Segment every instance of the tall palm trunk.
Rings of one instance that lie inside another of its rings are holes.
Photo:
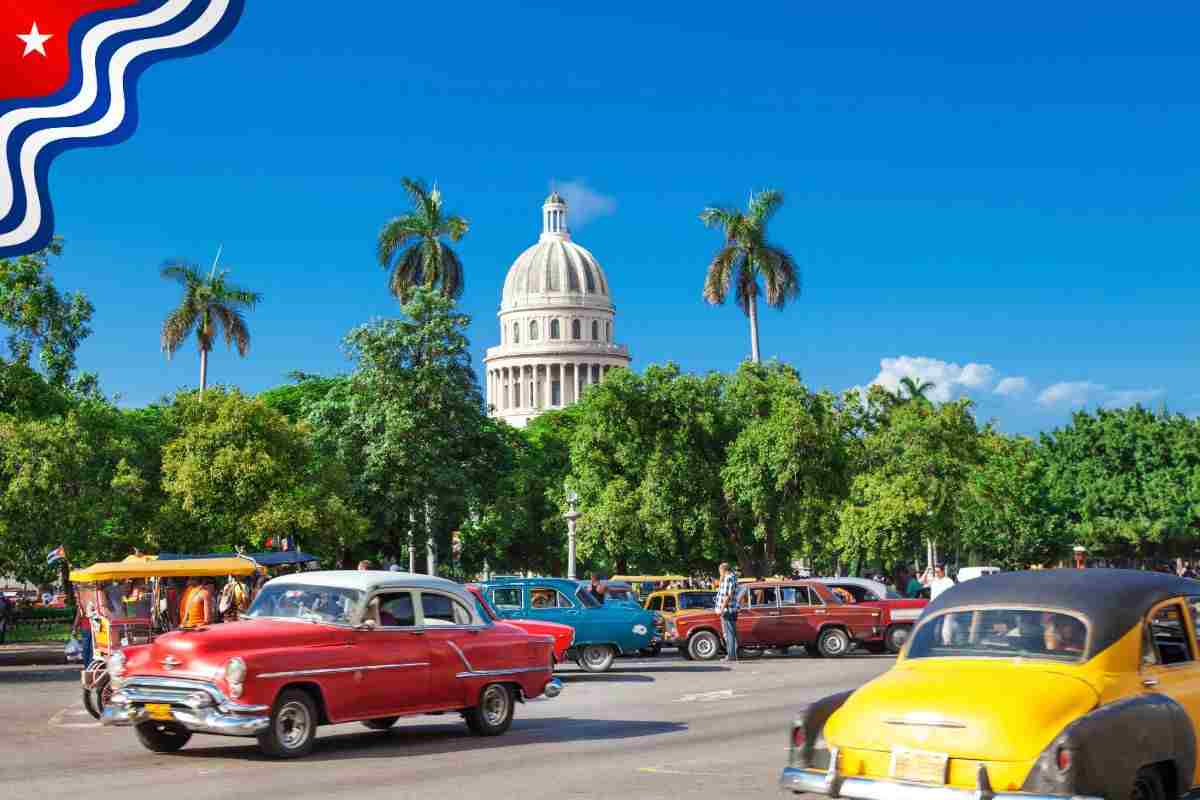
[[[757,297],[752,295],[749,300],[749,316],[751,332],[752,360],[755,364],[760,363],[759,340],[759,335],[757,309]]]
[[[205,390],[206,386],[207,371],[208,351],[202,347],[200,355],[200,395],[202,396]]]

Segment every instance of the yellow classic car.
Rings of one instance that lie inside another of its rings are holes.
[[[711,610],[715,608],[716,591],[703,589],[665,589],[654,591],[646,597],[643,605],[646,609],[660,613],[666,619],[671,619],[681,612],[692,610]]]
[[[865,800],[1036,800],[1054,798],[1123,798],[1164,800],[1185,795],[1198,785],[1197,742],[1200,729],[1200,582],[1167,574],[1124,570],[1068,569],[1005,573],[956,585],[927,606],[893,669],[856,690],[832,695],[805,707],[793,724],[789,763],[780,777],[783,789]]]

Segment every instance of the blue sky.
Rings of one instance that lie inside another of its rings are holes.
[[[1200,12],[1177,3],[1147,14],[1124,4],[1014,4],[987,9],[956,4],[857,8],[855,13],[822,13],[793,2],[762,2],[740,9],[704,2],[652,4],[468,3],[452,14],[442,6],[373,2],[352,14],[326,4],[252,1],[232,38],[205,56],[157,65],[142,78],[140,129],[122,146],[61,155],[50,174],[59,232],[69,243],[53,274],[61,287],[83,289],[96,304],[95,333],[81,349],[82,367],[100,372],[104,389],[138,405],[197,381],[197,357],[190,343],[169,364],[158,349],[158,327],[179,293],[156,274],[163,259],[181,256],[207,265],[220,243],[234,280],[264,293],[266,300],[250,317],[254,344],[247,360],[218,348],[211,362],[211,377],[254,392],[282,382],[290,370],[331,373],[347,369],[339,339],[359,321],[396,311],[372,251],[378,227],[405,206],[398,179],[405,174],[435,181],[473,229],[461,245],[476,354],[499,340],[495,314],[507,266],[540,232],[540,201],[556,180],[598,200],[592,220],[573,219],[574,236],[604,264],[618,304],[616,338],[632,347],[635,367],[673,359],[689,370],[731,370],[749,351],[747,324],[737,307],[711,308],[700,299],[703,272],[720,239],[695,219],[707,203],[743,204],[751,189],[780,187],[787,199],[771,231],[803,267],[804,293],[790,309],[763,314],[763,354],[795,364],[810,384],[837,390],[914,372],[932,379],[949,395],[967,394],[1006,431],[1032,432],[1063,424],[1073,407],[1142,401],[1200,413],[1196,312],[1200,166],[1200,62],[1194,39]]]

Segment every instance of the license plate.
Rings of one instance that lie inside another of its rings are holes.
[[[948,754],[896,748],[892,751],[891,766],[891,776],[897,779],[922,783],[945,784],[948,764]]]
[[[163,704],[151,703],[144,705],[148,715],[151,719],[163,721],[172,721],[172,716],[170,704]]]

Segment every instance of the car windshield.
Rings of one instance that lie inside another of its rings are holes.
[[[1082,620],[1070,614],[1050,610],[990,608],[948,612],[937,616],[920,626],[911,637],[907,658],[952,657],[1029,658],[1059,661],[1078,662],[1084,659],[1087,640],[1087,627]]]
[[[902,595],[901,595],[893,589],[889,588],[886,591],[886,598],[890,600],[895,600],[904,599]]]
[[[269,584],[263,588],[246,614],[250,618],[290,618],[342,624],[351,624],[358,614],[364,595],[361,591],[350,589],[322,586],[313,586],[289,583],[276,585]]]
[[[710,610],[715,608],[716,592],[687,592],[679,595],[679,606],[680,610],[702,609]]]
[[[494,621],[498,620],[499,616],[489,603],[488,604],[481,594],[471,590],[471,594],[475,602],[479,614],[483,619]]]

